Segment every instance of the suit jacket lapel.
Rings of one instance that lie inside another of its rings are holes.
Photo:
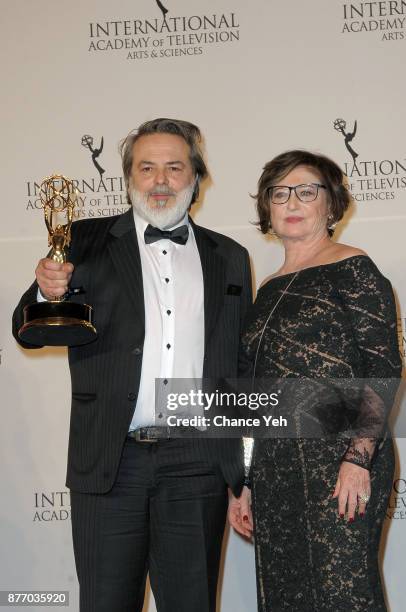
[[[224,302],[225,284],[225,263],[223,258],[216,251],[218,245],[209,235],[204,229],[196,225],[190,220],[193,228],[201,261],[203,274],[204,292],[205,337],[205,344],[206,350],[211,335]]]
[[[134,307],[134,316],[137,323],[145,333],[145,316],[142,272],[140,255],[137,238],[132,209],[131,209],[119,217],[110,230],[110,240],[108,246],[115,268],[125,290],[132,302]]]

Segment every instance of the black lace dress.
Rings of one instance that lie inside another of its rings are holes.
[[[300,438],[293,439],[267,438],[255,440],[251,472],[255,531],[258,604],[260,612],[285,610],[308,612],[386,611],[378,567],[378,552],[381,530],[391,489],[394,467],[393,441],[385,434],[385,418],[394,398],[394,379],[400,378],[401,364],[397,340],[396,312],[391,286],[368,256],[354,256],[339,262],[305,269],[297,274],[275,309],[264,331],[263,327],[272,309],[294,276],[289,274],[271,279],[260,290],[248,317],[242,341],[242,363],[253,365],[257,356],[255,377],[264,379],[296,377],[373,380],[372,397],[361,402],[356,417],[356,431],[362,431],[364,423],[375,422],[375,434],[350,438],[341,435],[322,439]],[[363,519],[357,514],[353,523],[338,517],[337,500],[332,498],[341,460],[356,463],[370,470],[372,494]],[[244,376],[251,375],[247,368]]]

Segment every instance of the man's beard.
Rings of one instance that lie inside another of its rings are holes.
[[[145,220],[152,225],[162,230],[171,228],[181,221],[189,207],[192,199],[196,180],[193,183],[182,190],[175,192],[165,185],[157,186],[153,188],[150,192],[143,193],[135,189],[130,182],[129,191],[129,195],[133,206],[137,213]],[[168,206],[168,200],[152,200],[153,204],[151,205],[147,202],[151,193],[158,194],[156,193],[168,194],[176,198],[175,203]]]

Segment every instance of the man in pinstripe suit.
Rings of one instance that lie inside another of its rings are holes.
[[[230,238],[195,225],[187,212],[198,196],[200,182],[208,174],[200,148],[200,131],[196,126],[181,120],[157,119],[145,123],[122,142],[123,171],[132,209],[116,217],[79,221],[73,224],[69,263],[59,264],[45,258],[38,263],[35,282],[22,298],[14,313],[13,329],[16,339],[26,348],[36,348],[19,341],[18,331],[23,319],[23,307],[30,302],[64,295],[69,285],[85,287],[85,300],[94,307],[98,339],[87,345],[68,349],[73,394],[66,484],[71,488],[73,541],[80,588],[80,608],[82,612],[141,612],[148,571],[158,612],[213,612],[227,502],[227,485],[238,497],[244,476],[240,441],[231,439],[175,439],[160,423],[163,414],[155,410],[155,378],[165,386],[170,378],[236,378],[239,337],[244,316],[252,298],[248,252]],[[83,295],[76,295],[71,300],[84,301]]]

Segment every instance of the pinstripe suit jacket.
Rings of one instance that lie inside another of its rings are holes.
[[[94,307],[94,319],[98,334],[97,340],[87,345],[69,348],[72,395],[67,474],[67,486],[79,492],[100,493],[108,491],[114,483],[124,443],[136,403],[140,379],[145,328],[142,270],[132,210],[121,215],[107,218],[78,221],[73,224],[69,259],[75,267],[71,286],[83,286],[87,293],[73,297],[72,301],[84,301]],[[252,299],[249,260],[247,250],[229,238],[193,224],[203,272],[204,292],[205,334],[204,378],[237,377],[238,346],[243,319]],[[243,468],[241,444],[239,440],[199,440],[188,440],[185,460],[207,459],[223,473],[226,481],[237,495],[240,491],[243,478]],[[38,285],[35,281],[20,300],[13,317],[13,335],[24,348],[38,348],[21,342],[18,337],[18,330],[23,321],[23,309],[25,305],[36,301]],[[241,286],[241,294],[234,290]],[[227,289],[234,285],[233,292]]]

